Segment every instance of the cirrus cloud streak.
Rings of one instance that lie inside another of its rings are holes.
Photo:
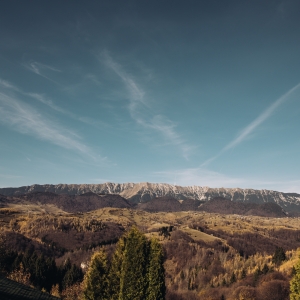
[[[238,136],[229,143],[216,155],[210,158],[204,162],[201,166],[202,167],[208,165],[213,161],[223,154],[225,152],[235,147],[241,143],[260,125],[273,115],[276,109],[281,105],[288,100],[290,96],[300,88],[300,83],[299,83],[275,101],[264,111],[253,121],[246,127],[242,130]]]
[[[153,113],[151,109],[146,100],[146,93],[130,75],[124,71],[122,67],[112,59],[112,58],[107,52],[103,52],[102,55],[98,56],[98,59],[111,69],[121,79],[127,90],[129,94],[129,103],[128,108],[131,118],[139,125],[146,129],[150,129],[160,133],[168,144],[176,146],[182,154],[183,157],[188,160],[191,153],[195,147],[188,144],[175,129],[176,128],[176,124],[165,116],[158,114]]]
[[[72,150],[96,160],[98,156],[87,146],[80,141],[80,137],[74,132],[60,126],[45,117],[31,106],[10,95],[0,92],[0,118],[1,122],[7,124],[13,129],[21,133],[30,135],[34,137],[51,143],[66,149]]]

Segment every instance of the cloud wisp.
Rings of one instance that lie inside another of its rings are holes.
[[[216,155],[205,161],[201,166],[201,167],[205,166],[209,164],[216,159],[225,152],[235,147],[244,141],[250,134],[254,132],[256,128],[273,115],[276,109],[281,105],[288,100],[291,95],[300,88],[300,83],[299,83],[275,101],[264,111],[253,121],[245,128],[241,131],[239,135],[229,143]]]
[[[58,82],[45,75],[45,71],[49,71],[59,73],[63,72],[62,71],[54,67],[40,63],[35,61],[32,61],[28,63],[24,63],[23,66],[30,71],[56,84],[60,85]]]
[[[39,75],[43,76],[41,72],[46,69],[54,72],[62,72],[62,71],[54,67],[37,62],[33,61],[35,62],[31,62],[26,65],[28,69]]]
[[[22,102],[15,97],[0,92],[0,118],[1,122],[7,124],[15,130],[21,133],[30,135],[34,137],[51,143],[66,149],[72,150],[89,157],[95,160],[99,159],[91,149],[80,141],[80,137],[76,133],[57,125],[57,124],[47,119],[32,107],[29,105]]]
[[[31,93],[25,92],[16,86],[9,82],[0,78],[0,85],[4,88],[12,90],[17,92],[23,95],[28,96],[32,98],[49,107],[55,111],[65,115],[75,120],[92,126],[98,128],[98,129],[103,127],[103,126],[107,127],[109,125],[102,122],[100,122],[91,118],[82,116],[79,116],[61,107],[56,104],[50,99],[45,96],[45,95],[37,93]]]
[[[188,160],[190,154],[194,147],[187,144],[181,136],[175,131],[176,124],[163,115],[155,114],[151,111],[151,109],[146,100],[146,93],[130,75],[124,71],[122,67],[112,59],[112,58],[107,52],[103,52],[101,56],[98,57],[100,61],[110,68],[122,81],[128,91],[129,95],[129,103],[128,108],[131,118],[139,125],[147,129],[153,130],[160,133],[163,137],[167,143],[178,147],[184,158]]]

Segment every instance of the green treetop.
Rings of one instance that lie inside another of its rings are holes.
[[[147,291],[147,300],[161,300],[165,299],[165,289],[164,270],[163,263],[164,257],[162,247],[156,239],[152,239],[150,243],[149,260],[148,270],[147,275],[148,284]]]
[[[108,293],[107,265],[107,257],[104,251],[100,250],[102,251],[97,252],[92,256],[90,266],[87,272],[84,277],[83,290],[83,300],[102,300],[110,299]]]
[[[109,272],[108,276],[109,286],[109,291],[110,299],[113,300],[118,300],[119,298],[120,290],[121,270],[125,247],[125,239],[123,236],[118,242],[116,248],[116,249],[113,255]]]
[[[120,285],[120,289],[119,300],[130,300],[134,299],[139,300],[145,299],[146,290],[147,284],[146,276],[147,268],[147,253],[148,249],[147,245],[147,241],[145,237],[136,227],[132,227],[132,228],[128,233],[125,238],[125,247],[123,255],[123,259],[121,269]]]
[[[295,274],[291,280],[290,283],[290,300],[300,300],[300,259],[297,264],[295,266]]]

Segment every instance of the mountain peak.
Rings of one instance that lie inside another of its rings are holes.
[[[178,200],[193,199],[203,201],[208,201],[217,197],[226,198],[236,202],[252,203],[256,203],[260,204],[269,202],[277,204],[286,211],[291,212],[300,212],[300,194],[292,193],[285,193],[263,189],[262,190],[233,188],[214,188],[198,186],[181,186],[164,183],[152,183],[148,182],[134,183],[119,183],[108,182],[100,184],[59,184],[55,185],[51,184],[25,186],[17,188],[0,188],[0,194],[8,196],[13,196],[35,192],[47,192],[59,194],[79,195],[87,193],[104,194],[118,194],[133,203],[147,202],[158,197],[172,197]]]

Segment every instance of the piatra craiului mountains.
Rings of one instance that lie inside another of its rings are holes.
[[[58,194],[79,195],[91,192],[98,194],[117,194],[128,200],[131,203],[144,203],[158,197],[171,197],[180,200],[192,199],[200,201],[208,201],[217,198],[225,198],[235,202],[263,204],[268,202],[277,204],[287,212],[300,212],[300,194],[292,193],[285,193],[276,191],[233,188],[213,188],[197,186],[189,186],[185,187],[174,185],[159,183],[149,183],[126,183],[80,184],[61,184],[53,185],[49,184],[39,185],[24,186],[16,188],[0,188],[0,194],[7,196],[18,196],[24,194],[38,192],[48,192]]]

